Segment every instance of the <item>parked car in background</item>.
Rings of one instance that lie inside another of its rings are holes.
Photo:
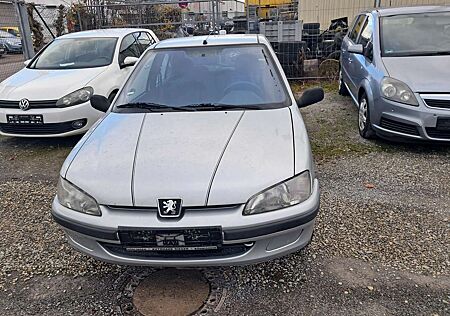
[[[340,86],[339,90],[341,94],[350,94],[359,109],[358,122],[359,131],[362,137],[369,138],[375,135],[416,140],[443,141],[450,142],[450,6],[440,7],[417,7],[382,9],[362,13],[358,15],[343,42],[341,59]]]
[[[2,30],[11,34],[15,36],[20,38],[21,37],[20,32],[18,27],[6,26],[2,26],[4,27],[0,27],[0,30]]]
[[[6,50],[4,44],[0,43],[0,57],[2,57],[6,52]]]
[[[101,117],[103,113],[92,108],[89,101],[93,93],[105,96],[112,102],[119,88],[142,53],[151,45],[159,41],[152,31],[141,29],[105,29],[73,33],[58,37],[31,60],[26,62],[27,66],[0,84],[0,134],[12,136],[23,136],[27,137],[38,136],[65,136],[84,133]]]
[[[305,247],[311,241],[316,216],[319,209],[319,188],[307,133],[299,109],[323,99],[323,89],[308,90],[296,101],[274,51],[266,38],[259,35],[215,35],[165,40],[149,49],[138,63],[111,106],[105,97],[95,96],[91,99],[92,107],[108,113],[76,146],[63,165],[52,213],[54,218],[65,230],[70,244],[80,251],[102,260],[122,264],[167,266],[201,266],[249,264],[285,255]]]
[[[22,45],[21,38],[2,30],[0,30],[0,43],[4,45],[7,53],[22,53]]]

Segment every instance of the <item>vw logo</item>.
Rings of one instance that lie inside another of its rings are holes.
[[[24,98],[19,101],[19,108],[24,111],[27,111],[29,109],[30,103],[28,99]]]

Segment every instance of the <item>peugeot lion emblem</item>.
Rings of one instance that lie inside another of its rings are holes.
[[[158,199],[158,210],[159,216],[164,217],[180,217],[181,213],[182,205],[182,200],[180,199]]]
[[[27,111],[29,108],[30,104],[28,99],[24,98],[19,101],[19,108],[24,111]]]

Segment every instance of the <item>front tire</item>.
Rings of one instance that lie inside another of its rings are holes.
[[[339,89],[338,91],[340,95],[344,96],[348,96],[349,94],[349,92],[343,80],[342,71],[342,70],[340,67],[339,74]]]
[[[362,137],[366,139],[371,139],[375,137],[375,133],[372,128],[370,119],[369,104],[366,94],[363,94],[360,98],[359,102],[358,121],[358,126],[359,132],[361,136]]]

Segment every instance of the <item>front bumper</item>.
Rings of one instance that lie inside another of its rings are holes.
[[[378,98],[374,103],[374,107],[371,111],[371,117],[372,127],[378,135],[386,137],[393,137],[400,138],[423,141],[450,142],[450,130],[442,130],[437,128],[437,122],[438,118],[450,119],[450,110],[441,108],[432,108],[427,106],[419,94],[416,94],[416,97],[419,102],[419,106],[411,106],[392,101],[382,98]]]
[[[13,53],[22,53],[23,50],[21,45],[6,45],[8,52]]]
[[[98,259],[116,264],[181,267],[210,266],[240,265],[251,264],[282,256],[296,251],[304,247],[310,242],[314,227],[315,219],[319,210],[319,192],[318,181],[315,179],[313,194],[308,200],[296,206],[281,210],[268,213],[248,216],[242,216],[243,205],[231,209],[201,210],[195,210],[188,212],[179,220],[159,219],[155,211],[114,209],[102,206],[102,216],[98,217],[78,213],[64,207],[55,198],[52,214],[54,219],[65,230],[69,243],[76,249]],[[219,255],[206,252],[201,256],[190,257],[184,252],[182,256],[173,255],[169,257],[164,255],[147,257],[129,254],[112,250],[116,248],[121,248],[121,243],[118,232],[119,227],[124,228],[132,228],[163,229],[192,228],[210,226],[221,226],[223,233],[223,249],[241,247],[242,251],[235,253],[226,253]]]
[[[81,134],[85,133],[101,117],[103,113],[92,108],[89,101],[75,106],[63,108],[31,108],[27,111],[23,111],[17,108],[0,108],[0,135],[18,137],[62,137]],[[42,115],[44,124],[38,125],[15,126],[7,123],[7,115]],[[71,125],[73,121],[84,120],[84,125],[80,128],[76,128]]]

